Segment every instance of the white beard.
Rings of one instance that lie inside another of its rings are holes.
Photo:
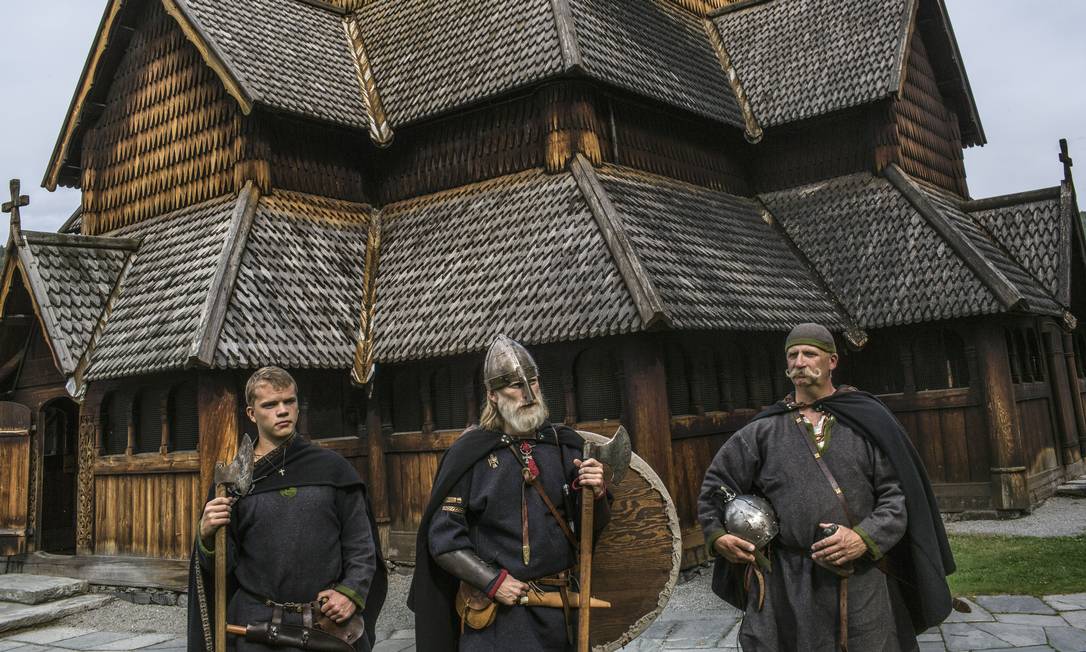
[[[536,395],[537,403],[524,407],[519,407],[519,401],[498,394],[497,407],[500,415],[508,427],[515,433],[526,433],[535,431],[546,422],[549,412],[540,391]]]

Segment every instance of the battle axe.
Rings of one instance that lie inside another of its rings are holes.
[[[620,483],[630,465],[632,451],[629,436],[624,427],[620,426],[610,441],[604,444],[595,444],[585,441],[582,459],[594,458],[602,463],[611,473],[610,481],[612,485]],[[593,529],[595,497],[591,488],[582,488],[582,508],[580,538],[579,587],[581,596],[591,596],[591,572],[593,541]],[[590,617],[591,600],[582,600],[579,605],[578,626],[578,652],[589,652]]]
[[[236,456],[229,464],[216,463],[214,473],[215,497],[224,497],[229,494],[238,497],[246,496],[251,487],[254,458],[254,449],[252,440],[247,434],[240,443]],[[215,597],[214,646],[215,652],[226,651],[226,582],[227,540],[225,527],[220,527],[215,533],[215,580],[214,593]]]

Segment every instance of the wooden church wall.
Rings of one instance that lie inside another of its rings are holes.
[[[228,96],[221,83],[159,3],[148,3],[111,85],[104,108],[93,129],[87,131],[81,153],[83,233],[96,234],[221,195],[235,190],[234,165],[238,158],[240,114],[235,101]]]
[[[926,51],[921,31],[917,29],[911,37],[904,82],[899,99],[892,104],[894,145],[892,149],[892,160],[900,165],[907,173],[964,196],[968,196],[961,141],[957,117],[946,105],[941,95],[936,77]],[[878,165],[880,169],[889,162],[880,158]]]
[[[245,146],[244,158],[251,163],[246,171],[240,173],[256,180],[264,192],[272,187],[362,203],[373,203],[364,163],[374,150],[365,133],[259,112],[243,122]]]

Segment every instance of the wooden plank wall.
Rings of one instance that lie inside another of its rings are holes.
[[[95,554],[145,556],[166,559],[186,559],[190,553],[203,496],[200,491],[198,463],[193,455],[191,469],[183,472],[129,472],[104,465],[95,468]]]

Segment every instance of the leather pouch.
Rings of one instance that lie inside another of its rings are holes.
[[[461,630],[465,624],[473,629],[479,630],[484,629],[492,624],[496,618],[498,604],[490,599],[483,593],[465,582],[461,582],[455,598],[455,609],[461,620]]]

